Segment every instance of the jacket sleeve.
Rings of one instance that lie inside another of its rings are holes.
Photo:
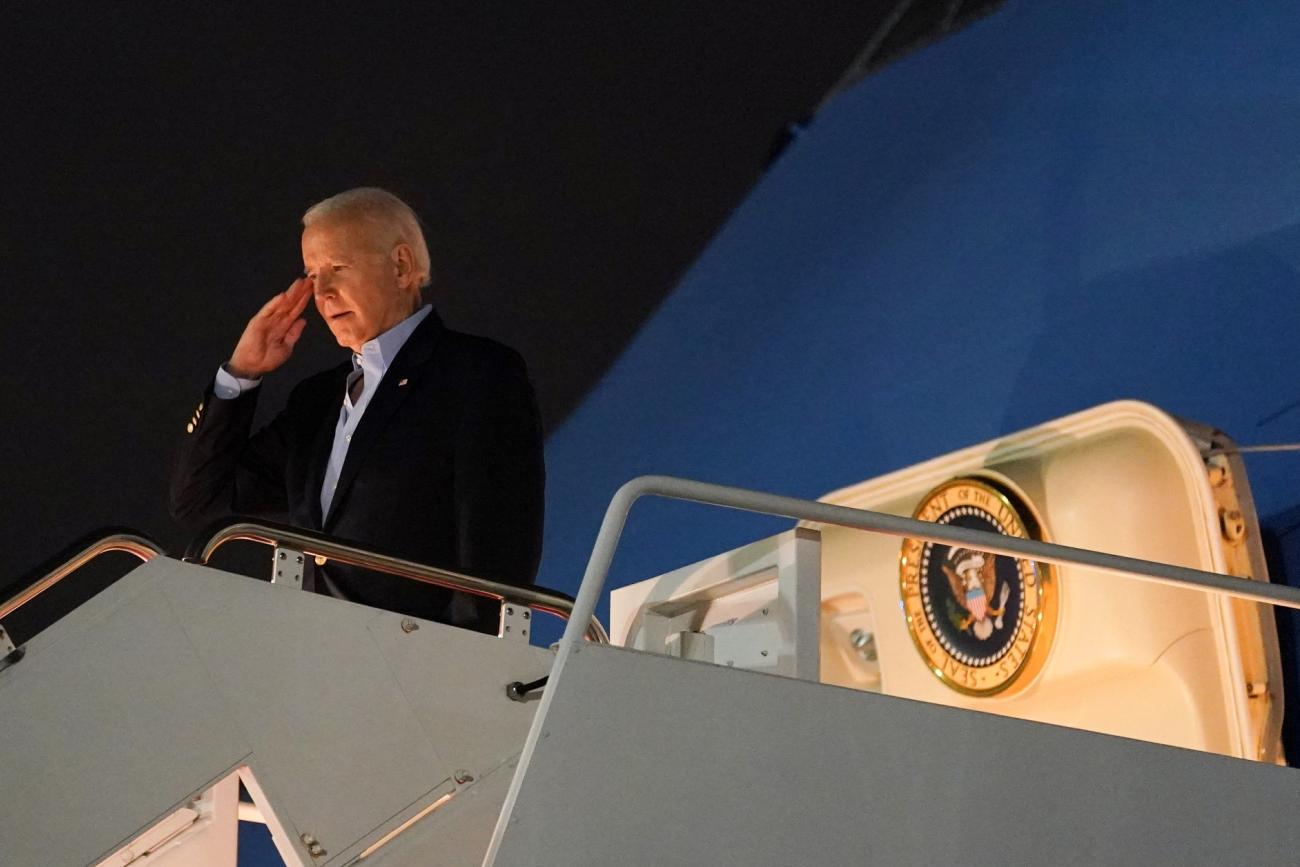
[[[302,420],[297,388],[286,409],[264,428],[250,436],[260,388],[250,389],[234,399],[216,399],[211,382],[185,428],[185,435],[174,460],[171,473],[169,506],[172,517],[186,526],[196,526],[229,514],[280,515],[288,510],[284,471],[296,431]]]
[[[519,585],[531,584],[535,579],[542,548],[545,475],[541,423],[535,397],[523,359],[509,349],[474,383],[456,437],[454,464],[454,497],[457,549],[460,568],[468,574]]]

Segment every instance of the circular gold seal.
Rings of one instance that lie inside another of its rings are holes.
[[[1056,591],[1053,571],[1048,565],[975,550],[906,538],[900,555],[900,585],[902,606],[910,634],[928,667],[949,687],[965,694],[987,696],[1025,687],[1038,671],[1048,652],[1056,614]],[[921,521],[1043,540],[1041,525],[1027,505],[1002,485],[984,478],[956,478],[937,487],[922,499],[913,516]]]

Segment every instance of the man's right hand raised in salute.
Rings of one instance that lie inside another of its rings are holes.
[[[313,280],[304,276],[294,281],[289,288],[273,297],[250,319],[226,365],[227,372],[241,379],[256,380],[279,368],[288,360],[306,325],[303,314],[313,292]]]

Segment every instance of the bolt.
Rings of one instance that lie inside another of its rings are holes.
[[[767,650],[761,650],[759,654],[763,657],[767,657],[769,654]]]
[[[458,769],[454,775],[454,779],[457,784],[466,784],[474,781],[474,776],[469,771],[462,769]]]
[[[769,613],[769,609],[765,607],[764,609],[763,607],[762,612],[761,612],[763,616],[767,616]]]
[[[1246,523],[1240,511],[1236,510],[1220,510],[1220,517],[1222,536],[1228,541],[1234,543],[1242,541],[1246,534]]]
[[[401,622],[400,627],[404,633],[411,633],[419,629],[419,624],[410,619],[403,619]]]
[[[328,854],[319,843],[315,843],[308,846],[308,853],[314,858],[318,859]]]
[[[509,617],[514,615],[514,610],[513,606],[506,606],[506,613]]]
[[[874,635],[870,632],[859,628],[852,631],[850,635],[850,642],[864,660],[868,662],[875,662],[878,658]]]
[[[310,833],[304,832],[300,836],[300,838],[304,844],[309,846],[317,844],[317,841]]]
[[[297,555],[296,560],[297,564],[303,564],[304,560],[303,556],[301,555]]]
[[[531,615],[531,610],[524,610],[522,615],[525,620],[530,619]]]
[[[284,551],[280,551],[278,552],[277,553],[278,559],[283,560],[284,560],[286,556]]]

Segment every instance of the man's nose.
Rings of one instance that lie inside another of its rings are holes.
[[[313,291],[317,296],[331,295],[335,294],[332,284],[332,277],[328,271],[322,271],[316,275],[313,281]]]

